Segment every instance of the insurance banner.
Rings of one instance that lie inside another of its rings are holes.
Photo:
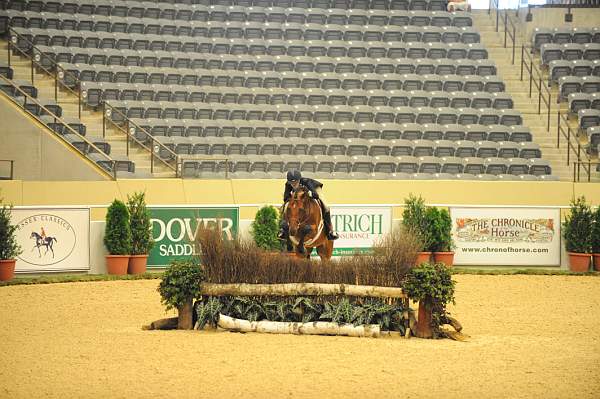
[[[333,256],[345,256],[352,255],[356,253],[369,253],[372,249],[373,245],[391,231],[392,223],[392,211],[391,207],[382,207],[373,206],[369,207],[331,207],[331,213],[332,223],[340,238],[334,242]]]
[[[11,223],[16,226],[16,241],[21,246],[22,252],[17,259],[15,271],[24,273],[31,272],[39,273],[44,272],[80,271],[90,270],[90,212],[88,208],[12,208]]]
[[[451,207],[450,212],[453,224],[453,238],[456,245],[454,264],[459,265],[491,265],[560,266],[561,243],[560,224],[560,210],[556,208],[489,208]]]
[[[194,243],[198,230],[202,228],[216,228],[222,232],[224,239],[231,240],[238,236],[239,226],[239,208],[217,207],[149,207],[155,244],[149,255],[148,262],[148,267],[167,267],[172,260],[189,258],[196,255]]]

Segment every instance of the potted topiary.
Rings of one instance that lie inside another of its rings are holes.
[[[570,208],[570,213],[565,219],[562,225],[562,234],[565,241],[565,247],[569,255],[569,260],[570,270],[576,272],[584,272],[588,271],[590,262],[592,222],[592,211],[583,196],[571,201]]]
[[[193,301],[201,296],[201,284],[205,279],[205,273],[196,260],[176,260],[171,263],[162,276],[162,280],[159,285],[158,290],[161,296],[161,302],[166,306],[167,310],[174,308],[178,309],[178,329],[183,329],[188,330],[193,328]]]
[[[128,195],[127,207],[130,217],[131,239],[131,255],[129,259],[128,274],[140,274],[146,272],[148,254],[154,245],[154,241],[152,235],[152,226],[150,218],[150,214],[146,206],[145,197],[145,193],[135,193],[131,196]]]
[[[440,335],[440,325],[447,321],[446,306],[450,302],[454,303],[455,281],[452,280],[450,270],[442,263],[424,263],[411,269],[408,273],[403,285],[403,289],[411,300],[419,303],[416,336],[422,338],[433,338]]]
[[[432,254],[430,250],[432,242],[430,223],[430,220],[427,216],[427,208],[422,198],[410,194],[408,198],[404,202],[405,206],[403,212],[402,226],[405,230],[416,237],[421,244],[417,257],[416,264],[418,265],[424,262],[429,262]]]
[[[16,241],[15,234],[17,227],[11,224],[11,216],[12,206],[4,205],[0,208],[0,281],[7,281],[14,278],[15,271],[16,257],[22,253],[21,248]]]
[[[593,214],[593,223],[591,235],[591,248],[593,256],[594,270],[600,271],[600,206],[598,206]]]
[[[129,258],[131,251],[131,233],[129,215],[126,205],[121,200],[114,200],[107,210],[104,243],[109,253],[106,257],[107,270],[108,274],[123,275],[127,273]]]
[[[452,250],[454,246],[451,232],[452,228],[452,221],[449,212],[445,209],[438,210],[436,207],[427,208],[427,212],[426,214],[429,220],[430,233],[432,241],[430,248],[433,253],[434,261],[437,263],[443,263],[449,267],[453,265],[454,252]]]
[[[260,248],[271,251],[280,249],[281,245],[280,240],[276,237],[279,229],[279,222],[278,211],[272,206],[267,205],[259,209],[255,216],[255,220],[252,223],[250,232],[256,245]]]

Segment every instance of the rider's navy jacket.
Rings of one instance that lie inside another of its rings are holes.
[[[315,189],[323,187],[322,183],[316,180],[310,178],[306,178],[302,177],[299,182],[301,186],[304,186],[310,191],[312,196],[316,197]],[[291,196],[291,192],[293,191],[293,187],[290,183],[286,181],[284,195],[284,202],[287,202]]]

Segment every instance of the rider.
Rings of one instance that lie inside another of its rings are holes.
[[[289,201],[292,191],[297,189],[302,186],[306,187],[310,193],[313,199],[319,200],[323,213],[324,224],[326,236],[328,240],[335,240],[339,238],[333,227],[331,220],[330,209],[326,202],[322,192],[323,184],[320,182],[313,179],[302,177],[300,171],[296,170],[287,171],[287,179],[284,192],[284,205]],[[288,233],[285,221],[282,221],[282,225],[278,235],[279,239],[286,239]]]

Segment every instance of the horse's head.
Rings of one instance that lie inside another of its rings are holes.
[[[309,214],[309,204],[310,198],[308,194],[308,190],[301,186],[300,188],[292,192],[292,195],[288,203],[286,213],[286,218],[289,225],[290,235],[295,236],[303,223],[304,234],[310,233],[310,226],[306,224],[310,215]]]
[[[32,232],[30,236],[30,238],[37,238],[38,234],[36,232]]]

